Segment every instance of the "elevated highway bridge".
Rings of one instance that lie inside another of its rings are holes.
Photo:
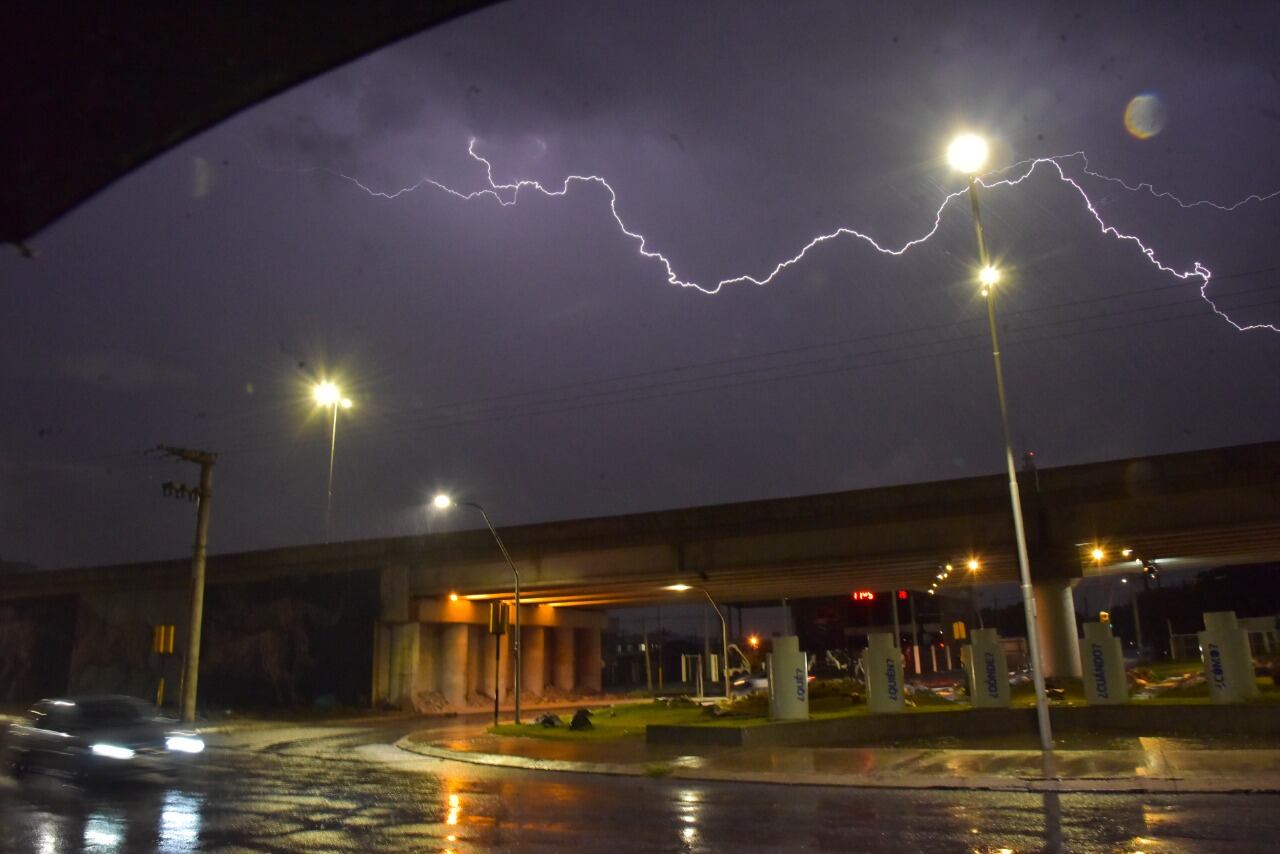
[[[941,565],[954,565],[952,584],[1011,582],[1018,578],[1005,477],[980,477],[504,528],[501,533],[521,573],[526,687],[599,685],[599,635],[607,608],[672,600],[674,584],[696,584],[724,603],[843,594],[855,588],[927,590]],[[1280,560],[1280,441],[1029,471],[1020,474],[1041,636],[1048,674],[1070,674],[1079,670],[1071,581],[1085,574],[1137,570],[1145,559],[1170,568]],[[399,702],[425,689],[455,702],[493,683],[493,641],[485,630],[489,600],[512,600],[512,577],[486,530],[281,548],[209,558],[209,585],[293,580],[301,585],[318,576],[364,571],[377,583],[372,697]],[[114,619],[135,618],[144,622],[182,622],[189,562],[173,561],[9,575],[0,583],[0,602],[69,594]],[[964,567],[972,558],[980,568],[970,575]]]

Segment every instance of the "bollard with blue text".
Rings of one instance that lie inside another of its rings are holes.
[[[1259,694],[1247,632],[1238,626],[1235,611],[1220,612],[1207,612],[1203,614],[1205,631],[1198,633],[1204,670],[1212,703],[1237,703]]]
[[[903,660],[900,650],[893,644],[893,636],[888,633],[873,633],[868,636],[868,646],[863,655],[863,664],[866,677],[869,710],[874,713],[896,713],[904,710],[904,699]]]
[[[773,720],[807,720],[809,716],[808,671],[807,655],[800,650],[797,636],[782,636],[774,639],[773,650],[767,657],[769,686],[769,717]]]
[[[1112,635],[1109,623],[1094,622],[1083,624],[1084,636],[1080,643],[1080,649],[1084,690],[1087,702],[1091,705],[1122,704],[1128,702],[1127,683],[1120,640]]]
[[[971,703],[974,708],[1004,708],[1010,706],[1010,687],[1006,653],[1001,644],[997,629],[992,627],[970,631],[970,645],[966,663],[969,670],[969,680],[971,688]]]

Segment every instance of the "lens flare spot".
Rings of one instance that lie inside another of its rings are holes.
[[[1161,99],[1155,94],[1145,93],[1136,96],[1129,101],[1124,111],[1124,122],[1127,132],[1137,139],[1145,140],[1155,136],[1164,128],[1167,120],[1167,112]]]

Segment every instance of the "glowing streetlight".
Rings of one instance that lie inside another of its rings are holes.
[[[352,407],[352,400],[343,396],[339,388],[332,381],[323,381],[313,386],[312,392],[313,398],[318,405],[332,409],[331,434],[331,444],[329,460],[327,497],[326,504],[325,541],[330,542],[332,535],[332,510],[337,418],[339,409],[348,410]]]
[[[971,558],[966,562],[967,569],[971,572],[977,571],[980,567],[980,561],[976,558]]]
[[[987,305],[994,370],[1008,476],[1008,487],[1018,558],[1021,588],[1027,629],[1028,652],[1032,670],[1040,742],[1047,766],[1052,754],[1053,744],[1042,662],[1039,649],[1038,626],[1032,588],[1027,544],[1009,426],[995,311],[996,291],[993,286],[999,279],[998,270],[992,265],[987,248],[981,219],[976,174],[984,167],[989,151],[986,141],[976,135],[967,133],[954,138],[947,150],[947,159],[952,168],[967,176],[967,189],[973,218],[980,267],[978,276]]]
[[[1102,548],[1096,547],[1091,550],[1092,559],[1096,562],[1101,562],[1105,556],[1105,552]]]
[[[949,164],[955,171],[968,175],[973,175],[980,171],[985,164],[989,153],[989,147],[986,141],[980,136],[970,133],[964,133],[954,138],[948,147],[946,155]]]
[[[727,638],[727,623],[721,610],[709,593],[705,588],[681,583],[664,586],[663,589],[679,592],[683,592],[693,589],[698,590],[704,594],[722,624],[722,651],[723,655],[722,668],[722,677],[724,681],[724,689],[726,701],[731,698],[731,688],[729,678],[728,645]]]
[[[749,646],[753,649],[758,649],[760,643],[760,639],[758,635],[753,634],[748,637],[748,642]]]
[[[519,724],[521,709],[520,703],[522,659],[521,651],[520,590],[520,579],[519,572],[496,529],[482,506],[473,502],[456,502],[446,493],[438,493],[432,500],[432,506],[439,511],[447,510],[456,505],[471,508],[480,513],[502,555],[514,576],[514,615],[512,640],[514,665],[514,723]],[[456,594],[452,594],[451,598],[456,599]],[[497,701],[495,696],[495,710]]]

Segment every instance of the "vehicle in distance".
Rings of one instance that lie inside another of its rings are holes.
[[[150,704],[128,696],[101,696],[95,697],[46,699],[33,704],[22,722],[10,727],[5,746],[4,762],[17,778],[37,770],[82,779],[131,776],[154,772],[170,773],[177,770],[183,762],[204,749],[204,742],[197,733],[180,729],[177,721],[157,715]]]

